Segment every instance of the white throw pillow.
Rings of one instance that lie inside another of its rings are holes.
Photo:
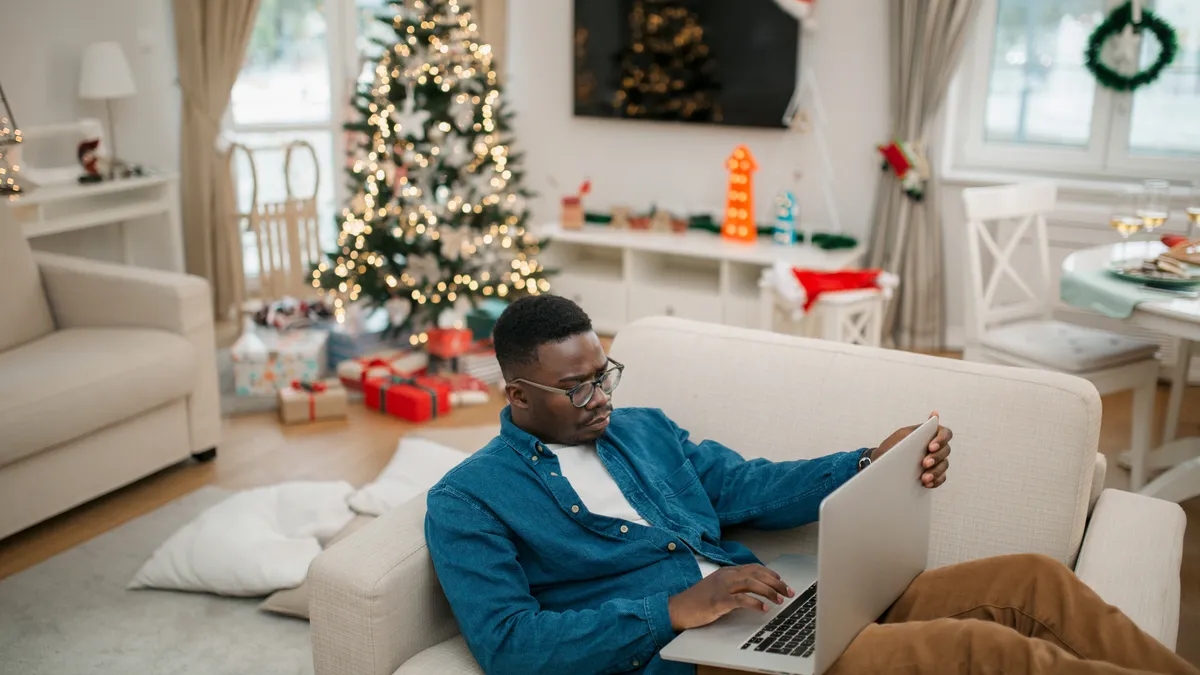
[[[426,439],[415,437],[406,437],[401,439],[394,455],[375,481],[356,492],[349,500],[350,507],[356,512],[364,515],[379,516],[428,490],[450,470],[467,458],[468,454]]]
[[[205,511],[162,544],[136,574],[129,587],[205,592],[231,596],[263,596],[280,589],[295,587],[304,581],[309,565],[321,550],[320,543],[339,532],[354,516],[346,501],[353,491],[351,484],[340,482],[293,482],[253,489],[235,494]]]

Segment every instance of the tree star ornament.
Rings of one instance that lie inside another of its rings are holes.
[[[396,126],[396,133],[401,136],[420,141],[425,139],[425,125],[432,114],[427,110],[415,110],[415,93],[413,85],[410,83],[407,88],[407,93],[404,101],[402,110],[393,111],[392,119]]]

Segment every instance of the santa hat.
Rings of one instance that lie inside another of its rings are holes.
[[[886,300],[890,300],[899,284],[899,278],[895,274],[882,270],[849,270],[830,272],[813,271],[793,267],[778,260],[766,276],[763,286],[773,289],[782,303],[791,310],[791,320],[797,321],[804,317],[822,293],[834,291],[870,289],[879,289]]]

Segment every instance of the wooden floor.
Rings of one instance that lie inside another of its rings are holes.
[[[218,458],[209,464],[182,463],[8,538],[0,541],[0,580],[204,486],[213,485],[230,489],[240,489],[290,480],[319,480],[344,479],[357,486],[370,481],[383,467],[395,449],[397,439],[416,427],[353,405],[348,421],[281,427],[274,415],[264,414],[224,420],[223,441]],[[1185,539],[1183,567],[1183,595],[1178,652],[1200,666],[1200,497],[1184,504],[1190,523]],[[1111,457],[1128,445],[1130,400],[1126,394],[1105,397],[1100,449]],[[501,404],[497,396],[487,405],[460,409],[432,426],[467,426],[496,423]],[[1200,388],[1190,388],[1179,435],[1200,435]],[[1110,460],[1109,482],[1111,487],[1125,487],[1129,477]],[[1161,388],[1158,402],[1159,430],[1165,416],[1166,388]]]

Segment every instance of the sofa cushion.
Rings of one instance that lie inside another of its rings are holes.
[[[1109,331],[1085,327],[1057,321],[1028,321],[1015,323],[988,331],[979,341],[986,347],[1059,370],[1077,373],[1113,367],[1152,358],[1159,347],[1155,344]]]
[[[106,427],[187,395],[196,381],[196,357],[194,348],[185,338],[162,331],[138,329],[70,329],[56,332],[0,353],[0,439],[0,467],[40,451]]]
[[[442,675],[485,675],[469,650],[461,634],[418,653],[401,666],[393,675],[425,675],[431,673]]]
[[[20,228],[9,225],[0,228],[0,286],[5,290],[0,295],[0,352],[7,350],[45,335],[54,330],[54,324],[38,270],[31,253],[30,247]]]

